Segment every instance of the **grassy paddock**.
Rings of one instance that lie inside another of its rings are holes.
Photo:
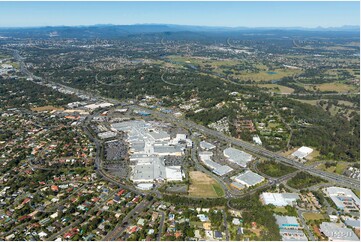
[[[199,171],[191,171],[189,174],[190,177],[189,196],[194,197],[208,198],[211,197],[215,198],[224,196],[224,192],[223,190],[217,182],[216,180],[204,173]]]

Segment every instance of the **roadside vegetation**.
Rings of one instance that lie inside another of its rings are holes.
[[[265,174],[272,177],[280,177],[285,175],[296,171],[297,169],[294,168],[271,160],[269,161],[265,161],[258,164],[257,167],[259,170],[260,171]]]
[[[305,189],[310,187],[321,183],[326,182],[326,180],[322,179],[323,178],[313,176],[305,172],[299,172],[299,173],[294,176],[294,177],[287,181],[287,185],[293,188],[298,189]]]

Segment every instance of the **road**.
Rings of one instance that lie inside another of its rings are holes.
[[[223,210],[222,209],[223,221],[225,227],[226,241],[230,241],[229,231],[228,229],[227,216],[225,211]]]
[[[152,203],[145,199],[144,199],[132,210],[126,216],[118,226],[116,226],[116,228],[107,234],[102,240],[103,241],[112,241],[117,240],[126,229],[127,227],[128,222],[131,218],[134,215],[138,214],[146,208]]]
[[[114,192],[110,194],[104,199],[104,201],[95,206],[93,206],[90,210],[86,212],[79,218],[78,219],[62,229],[58,232],[54,234],[53,234],[46,240],[51,241],[52,241],[56,239],[57,237],[61,236],[72,228],[74,228],[81,223],[82,223],[87,216],[88,214],[92,214],[92,212],[105,204],[110,198],[114,196],[115,192]]]
[[[308,236],[307,236],[310,241],[315,241],[317,240],[314,235],[313,233],[308,226],[303,216],[303,213],[308,212],[310,211],[302,210],[298,210],[300,209],[297,210],[298,216],[301,222],[304,229],[305,229]],[[312,212],[314,212],[313,210]]]
[[[165,219],[165,213],[162,211],[158,212],[161,214],[161,219],[159,224],[159,228],[157,236],[157,241],[161,241],[161,237],[163,232],[163,228]]]

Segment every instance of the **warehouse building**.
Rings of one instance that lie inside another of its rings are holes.
[[[297,199],[300,199],[299,195],[296,193],[269,193],[265,192],[260,195],[260,197],[261,201],[266,205],[271,204],[277,206],[285,206],[289,205],[291,206],[295,203]]]
[[[308,240],[302,229],[303,229],[301,225],[299,223],[296,217],[290,216],[284,216],[274,215],[276,219],[276,222],[279,228],[279,232],[282,238],[282,241],[306,241]]]
[[[238,183],[245,185],[246,187],[250,187],[258,184],[264,181],[265,179],[265,178],[249,170],[246,171],[235,177],[233,177],[233,180]]]
[[[359,219],[355,220],[357,219],[345,219],[344,221],[345,225],[349,226],[353,228],[360,229],[360,221]]]
[[[350,189],[338,187],[329,187],[324,189],[324,191],[332,200],[339,209],[346,211],[357,210],[359,211],[360,205],[360,201],[359,199]]]
[[[117,133],[111,131],[107,131],[105,132],[99,133],[97,134],[100,139],[105,139],[112,138],[117,136]]]
[[[299,230],[297,229],[302,229],[302,228],[299,223],[296,217],[290,216],[285,216],[275,215],[276,221],[280,229],[294,229]]]
[[[298,150],[293,153],[292,152],[292,156],[299,159],[303,159],[313,152],[313,149],[308,147],[303,146],[298,149]]]
[[[201,161],[217,175],[222,176],[232,171],[233,169],[230,167],[226,165],[222,165],[215,162],[211,159],[211,156],[214,154],[211,152],[203,151],[205,152],[200,152],[199,155]]]
[[[241,190],[246,188],[246,186],[240,183],[236,182],[233,182],[229,185],[232,187],[238,190]]]
[[[282,241],[308,241],[308,239],[306,235],[304,234],[303,230],[298,230],[284,229],[280,229],[280,234],[282,237]]]
[[[252,160],[252,155],[234,148],[228,148],[224,150],[224,156],[231,162],[235,163],[240,166],[245,168],[248,165],[246,164]]]
[[[352,241],[359,241],[359,239],[352,229],[347,228],[344,224],[340,223],[323,222],[320,226],[320,231],[331,240],[335,240]]]
[[[216,146],[212,144],[205,141],[201,141],[200,144],[201,149],[206,150],[211,150],[215,148]]]
[[[97,103],[93,104],[90,104],[83,107],[87,109],[91,111],[92,111],[99,108],[104,108],[113,106],[115,104],[109,103]]]

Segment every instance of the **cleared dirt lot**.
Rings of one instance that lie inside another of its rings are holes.
[[[190,171],[189,175],[191,184],[190,184],[188,192],[189,192],[189,196],[196,197],[218,197],[223,196],[223,191],[218,183],[212,178],[206,174],[202,172],[198,171]]]
[[[49,106],[40,106],[42,107],[37,107],[31,108],[32,111],[36,111],[40,112],[45,111],[62,110],[63,110],[65,109],[61,107]]]

